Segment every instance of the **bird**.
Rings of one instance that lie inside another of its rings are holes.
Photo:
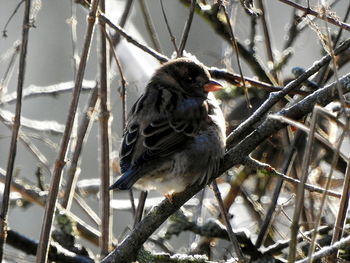
[[[190,58],[175,58],[164,64],[155,72],[146,86],[145,90],[132,107],[128,115],[119,153],[121,176],[109,189],[127,190],[133,186],[138,189],[146,191],[155,190],[162,194],[171,201],[174,194],[182,192],[188,187],[194,184],[207,184],[212,175],[216,174],[225,151],[226,134],[225,129],[225,119],[217,101],[212,92],[220,90],[224,87],[218,82],[212,79],[206,67],[198,61]]]

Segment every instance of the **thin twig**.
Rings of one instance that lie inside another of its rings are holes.
[[[313,254],[313,259],[316,260],[323,258],[332,254],[339,250],[341,248],[345,248],[349,246],[350,242],[350,236],[346,236],[348,237],[341,239],[342,240],[336,242],[330,246],[323,247],[323,248]],[[308,262],[308,258],[304,258],[306,259],[299,260],[294,263],[304,263]]]
[[[305,194],[304,192],[305,186],[308,176],[308,169],[311,157],[312,148],[314,139],[316,132],[317,110],[315,107],[313,113],[310,123],[310,131],[305,149],[305,156],[303,157],[303,161],[301,169],[301,176],[300,183],[297,188],[296,199],[292,222],[291,227],[291,239],[288,258],[288,263],[294,263],[295,261],[297,242],[297,236],[299,229],[299,225],[300,215],[303,209],[304,205],[304,198]]]
[[[347,130],[343,130],[343,131],[337,144],[336,150],[333,154],[333,158],[330,169],[327,176],[326,184],[325,189],[328,190],[330,186],[331,181],[334,169],[338,161],[340,149],[344,140]],[[321,218],[323,213],[327,195],[325,192],[322,196],[321,201],[320,208],[319,206],[318,212],[314,226],[314,228],[317,232],[317,230],[321,222]],[[308,257],[309,258],[308,262],[311,263],[313,259],[313,253],[315,249],[316,243],[316,236],[317,238],[316,232],[312,235],[312,241],[309,248]],[[347,128],[349,124],[349,122],[348,121],[347,124]]]
[[[347,212],[349,207],[350,177],[350,154],[349,156],[349,160],[347,164],[343,186],[341,199],[340,201],[338,213],[336,218],[336,222],[334,226],[332,240],[331,244],[333,245],[336,242],[340,240],[344,231],[345,225],[346,224]],[[337,252],[335,252],[336,257],[337,256]]]
[[[123,130],[125,127],[127,115],[127,112],[126,107],[127,109],[126,102],[126,86],[127,82],[124,76],[122,66],[118,57],[114,49],[115,48],[111,48],[111,52],[115,61],[117,65],[118,70],[121,80],[121,87],[122,107],[123,115],[122,113],[123,126]],[[104,28],[103,32],[105,37],[108,40],[110,45],[112,46],[112,41],[110,37]]]
[[[234,249],[235,256],[237,257],[240,262],[244,262],[245,259],[242,252],[240,247],[236,236],[233,232],[232,227],[229,220],[226,209],[225,209],[221,195],[217,185],[216,180],[213,180],[211,185],[212,185],[214,193],[216,198],[222,215],[225,223],[227,232],[230,240]]]
[[[285,38],[286,38],[286,40],[283,46],[283,50],[285,50],[291,47],[297,36],[300,31],[298,29],[298,24],[299,24],[297,20],[300,17],[296,14],[297,10],[298,9],[292,9],[292,18],[290,23],[289,24],[288,33]],[[301,0],[296,0],[297,3],[301,2],[299,1]]]
[[[263,244],[265,238],[269,228],[272,221],[272,219],[276,209],[277,202],[283,187],[283,182],[282,178],[279,178],[276,183],[273,195],[269,206],[267,210],[263,221],[261,224],[260,231],[256,240],[255,245],[259,249]],[[282,173],[287,175],[288,169],[293,161],[293,157],[295,152],[295,146],[297,143],[297,139],[298,141],[302,138],[301,133],[302,132],[297,132],[297,133],[286,154],[286,158],[284,158],[284,161],[282,167]]]
[[[6,241],[7,229],[7,223],[8,211],[10,196],[10,188],[12,180],[15,159],[16,157],[18,136],[19,134],[21,122],[22,98],[22,94],[26,70],[27,49],[28,45],[29,34],[30,24],[29,26],[31,4],[31,0],[26,0],[22,26],[22,35],[20,56],[19,63],[19,68],[17,84],[17,96],[14,123],[12,129],[12,134],[9,152],[7,167],[7,175],[2,198],[2,204],[0,212],[0,263],[3,259],[4,253],[4,245]]]
[[[62,82],[60,83],[47,86],[41,86],[31,85],[24,89],[23,92],[23,99],[33,98],[41,96],[56,96],[62,93],[69,92],[71,92],[74,87],[74,82],[72,81],[68,81],[70,82]],[[10,104],[15,102],[17,96],[17,92],[13,92],[4,96],[0,99],[0,104]],[[96,85],[96,81],[84,80],[83,79],[82,90],[84,92],[90,92]]]
[[[64,130],[64,126],[61,124],[55,121],[41,121],[29,119],[22,116],[21,119],[21,127],[33,130],[37,132],[49,133],[53,135],[62,135]],[[14,124],[14,119],[15,115],[9,111],[1,109],[0,110],[0,121],[4,123],[8,127],[12,128]]]
[[[272,92],[280,91],[284,88],[282,87],[277,87],[272,85],[265,82],[260,81],[253,78],[246,77],[242,78],[240,74],[232,73],[224,69],[220,69],[212,67],[208,69],[210,73],[213,78],[220,79],[224,80],[234,85],[238,86],[242,86],[243,81],[244,82],[250,86],[264,89],[265,91]],[[297,90],[291,90],[289,94],[291,95],[295,95],[296,94],[305,96],[310,94],[310,92],[304,91],[299,89]]]
[[[104,22],[107,24],[121,35],[129,42],[133,44],[137,47],[154,57],[159,61],[165,63],[163,62],[167,62],[169,59],[165,56],[161,54],[149,47],[140,43],[124,31],[124,29],[110,21],[105,15],[101,14],[99,16],[99,20]]]
[[[100,139],[101,149],[101,157],[100,178],[101,182],[100,189],[100,205],[101,212],[100,216],[102,222],[101,227],[100,254],[103,256],[107,254],[111,247],[111,238],[112,216],[110,204],[111,196],[112,192],[107,189],[111,184],[111,167],[110,162],[111,140],[111,127],[110,94],[110,87],[108,82],[107,41],[104,34],[106,27],[104,22],[99,23],[100,27],[99,68],[99,73],[100,85],[99,89],[100,105],[100,127],[101,135]],[[100,0],[100,8],[101,12],[105,13],[105,0]],[[132,4],[133,0],[129,0],[127,5]]]
[[[189,16],[186,22],[182,36],[178,52],[178,56],[181,57],[185,48],[186,43],[188,38],[192,22],[194,14],[194,12],[196,4],[196,0],[191,0],[191,3],[189,12]]]
[[[339,79],[337,65],[335,56],[334,52],[334,48],[330,34],[329,29],[327,22],[325,22],[326,26],[326,35],[328,40],[326,44],[327,44],[329,54],[331,55],[332,59],[331,61],[333,66],[335,80],[338,81]],[[337,82],[338,83],[337,85],[339,96],[339,100],[343,108],[347,107],[346,106],[346,104],[345,100],[343,96],[342,90],[339,83]],[[323,17],[325,17],[327,12],[325,7],[322,8]]]
[[[310,130],[307,126],[302,124],[302,123],[295,121],[280,115],[276,115],[272,114],[268,116],[268,118],[278,120],[282,122],[284,122],[300,130],[306,132],[304,133],[310,134]],[[327,150],[332,151],[336,151],[336,149],[329,140],[328,140],[322,136],[318,133],[315,133],[315,138],[327,148]],[[341,152],[339,154],[343,160],[347,161],[347,157]],[[319,111],[324,113],[325,112],[322,107],[318,107],[318,109]]]
[[[341,38],[343,30],[343,28],[340,28],[336,37],[334,41],[334,46],[336,46]],[[348,19],[350,14],[350,4],[349,4],[343,20],[345,23]]]
[[[327,15],[324,16],[318,12],[308,7],[303,7],[303,6],[289,0],[279,0],[279,1],[305,12],[305,14],[314,16],[321,19],[326,21],[332,24],[342,28],[348,31],[350,31],[350,25],[346,23],[342,22],[337,19],[334,18]]]
[[[34,143],[32,143],[28,136],[21,130],[18,133],[18,138],[24,145],[24,146],[28,148],[29,152],[33,154],[33,155],[42,166],[43,164],[43,166],[49,174],[51,173],[50,170],[49,163],[47,159],[44,154],[43,155],[37,147],[36,147]],[[0,120],[11,130],[13,129],[14,125],[11,123],[9,123],[3,119],[3,117],[0,113]],[[22,120],[24,119],[22,118],[21,118]]]
[[[6,92],[8,83],[12,75],[15,65],[16,59],[20,53],[21,47],[21,45],[19,41],[15,41],[13,45],[12,50],[7,52],[13,53],[11,55],[11,56],[10,60],[6,69],[1,79],[0,80],[0,103],[1,101],[3,96]]]
[[[119,25],[121,28],[125,28],[124,27],[130,14],[134,0],[127,0],[126,3],[124,10],[121,17],[119,21]],[[120,40],[120,34],[117,33],[112,37],[113,41],[113,45],[111,46],[115,47],[119,44]]]
[[[264,0],[260,0],[258,1],[259,7],[262,12],[261,14],[262,24],[264,36],[265,43],[267,56],[268,58],[268,62],[272,63],[273,67],[275,65],[275,61],[273,53],[271,37],[269,27],[269,17],[267,13],[266,15],[266,12],[264,4]],[[277,76],[276,72],[274,72],[272,73],[275,79],[276,82],[277,80]]]
[[[26,0],[21,0],[17,5],[12,13],[8,19],[2,31],[2,33],[3,37],[7,37],[8,36],[7,33],[7,27],[10,22],[19,9],[20,7]]]
[[[141,191],[137,208],[134,219],[134,227],[141,221],[144,210],[145,203],[148,193],[147,191]]]
[[[47,192],[43,192],[34,187],[28,187],[28,185],[21,183],[18,179],[11,182],[11,191],[19,192],[25,200],[38,205],[44,208],[47,198]],[[99,238],[100,236],[100,232],[87,224],[81,219],[72,213],[68,211],[63,209],[59,204],[57,208],[63,211],[77,223],[77,228],[79,235],[89,241],[95,245],[98,245]],[[5,182],[6,178],[6,173],[0,167],[0,182]]]
[[[279,253],[284,249],[289,247],[290,239],[286,239],[284,240],[280,240],[269,246],[265,248],[261,248],[260,251],[265,254],[275,254]],[[316,231],[313,228],[312,230],[301,233],[298,234],[298,242],[300,242],[304,240],[313,233]],[[324,226],[319,227],[318,232],[320,235],[325,234],[329,232],[330,229],[331,231],[331,226],[326,225]]]
[[[244,90],[247,104],[249,109],[253,107],[252,106],[249,99],[249,95],[248,90],[246,86],[240,60],[240,55],[238,46],[233,30],[228,13],[224,4],[221,4],[221,7],[224,13],[228,27],[230,36],[230,41],[235,51],[235,54],[238,67]]]
[[[260,162],[250,157],[243,159],[242,163],[246,165],[251,168],[253,168],[259,170],[264,170],[268,172],[268,173],[284,180],[296,186],[300,185],[301,183],[299,180],[285,175],[284,174],[277,171],[271,166],[268,164]],[[322,194],[325,193],[330,196],[338,198],[341,198],[341,194],[337,192],[331,190],[327,190],[323,188],[306,183],[305,185],[305,189],[311,192],[314,192]]]
[[[64,193],[61,204],[66,210],[70,210],[75,190],[80,171],[79,166],[81,153],[87,137],[91,128],[93,122],[96,114],[96,110],[98,107],[98,89],[96,85],[90,97],[90,100],[88,106],[83,115],[83,119],[80,124],[74,151],[69,169],[67,173],[67,177],[66,186]]]
[[[249,39],[249,50],[253,55],[255,52],[256,37],[257,33],[256,27],[257,23],[257,16],[253,15],[250,17],[251,27],[250,25],[251,30]]]
[[[42,226],[36,261],[38,263],[45,263],[47,259],[48,248],[50,241],[51,232],[53,219],[56,207],[56,202],[61,180],[62,172],[64,165],[71,133],[79,101],[79,97],[81,89],[89,52],[95,24],[96,16],[99,0],[93,0],[88,19],[88,27],[86,33],[80,62],[70,105],[64,133],[61,142],[59,153],[55,163],[53,174],[51,180],[49,194],[45,209],[44,218]]]
[[[152,42],[154,49],[159,52],[162,53],[161,44],[155,29],[155,27],[153,23],[152,18],[149,12],[149,10],[147,4],[145,0],[140,0],[141,11],[145,21],[146,28],[148,32]]]
[[[327,80],[327,79],[331,77],[332,73],[332,71],[328,63],[328,66],[324,68],[317,74],[316,78],[315,78],[320,86],[324,84]],[[343,30],[344,29],[340,28],[336,37],[334,41],[333,42],[333,46],[335,47],[337,46],[342,34]],[[349,4],[345,15],[343,21],[346,22],[349,17],[350,13],[350,4]],[[338,62],[338,66],[340,69],[341,63]],[[335,63],[335,61],[333,58],[332,62]]]
[[[343,93],[339,81],[337,67],[335,60],[333,45],[331,39],[327,22],[325,22],[326,26],[326,33],[328,41],[327,41],[329,52],[332,57],[332,62],[334,70],[334,75],[337,83],[337,87],[340,101],[343,109],[346,107],[345,101],[343,95]],[[339,158],[340,148],[342,145],[345,135],[349,131],[346,129],[344,129],[337,144],[336,150],[333,154],[333,158],[330,170],[327,177],[326,184],[326,190],[328,190],[330,185],[334,169],[337,163]],[[324,194],[321,200],[321,204],[317,215],[315,224],[314,228],[317,230],[321,221],[322,214],[324,209],[326,198],[326,194]],[[311,244],[309,248],[308,258],[308,262],[311,263],[313,260],[313,253],[315,248],[316,238],[316,232],[312,236],[312,240]],[[327,16],[326,15],[326,9],[323,5],[322,9],[323,17]],[[345,127],[349,127],[349,118],[346,118],[346,123]],[[336,261],[337,253],[333,257],[334,261]],[[337,239],[340,239],[339,233]],[[344,217],[341,214],[340,217]],[[334,240],[332,239],[332,240],[334,244]],[[338,217],[337,220],[338,222]]]
[[[70,14],[71,16],[69,20],[70,26],[71,39],[72,49],[72,63],[73,67],[74,79],[76,76],[76,71],[77,73],[79,59],[77,49],[77,29],[76,10],[77,6],[74,2],[74,0],[71,0],[70,7]]]
[[[96,225],[97,226],[101,225],[101,220],[99,216],[96,213],[87,203],[83,197],[81,197],[77,192],[75,193],[74,194],[74,199],[76,203],[83,211]]]
[[[118,57],[113,47],[112,46],[112,41],[110,37],[106,31],[104,29],[104,34],[107,39],[108,40],[111,47],[111,51],[110,52],[113,56],[117,65],[121,81],[121,90],[122,110],[122,126],[123,130],[125,129],[127,118],[127,95],[126,88],[127,82],[124,76],[122,66]],[[136,213],[136,209],[134,201],[133,193],[133,189],[129,189],[129,196],[131,204],[132,210],[134,217]]]
[[[218,1],[217,3],[210,6],[205,4],[205,7],[201,8],[201,5],[197,4],[196,6],[196,10],[201,17],[206,21],[208,21],[217,34],[222,37],[226,40],[232,45],[230,30],[227,23],[227,19],[222,19],[222,15],[223,14],[219,13],[220,7],[223,1]],[[250,51],[246,46],[236,39],[237,45],[239,52],[240,56],[244,59],[254,73],[261,80],[267,82],[271,82],[269,78],[268,74],[265,70],[256,54],[250,52]],[[189,4],[189,0],[179,0],[185,4]]]
[[[164,1],[160,0],[160,4],[161,6],[162,12],[167,28],[169,34],[171,39],[171,41],[173,45],[175,50],[178,57],[180,56],[179,50],[176,43],[176,39],[173,34],[170,27],[166,14],[164,9],[163,2]]]

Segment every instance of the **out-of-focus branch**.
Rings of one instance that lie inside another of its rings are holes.
[[[220,209],[221,214],[225,223],[227,232],[233,248],[234,252],[234,256],[238,258],[239,262],[244,262],[244,256],[242,252],[236,235],[233,231],[227,212],[226,208],[224,206],[220,191],[217,185],[216,180],[213,180],[211,184]]]
[[[34,120],[23,117],[21,117],[21,126],[30,129],[40,132],[46,132],[51,133],[55,135],[62,135],[64,129],[63,125],[55,121],[42,121]],[[5,123],[7,125],[13,127],[14,123],[13,124],[14,114],[9,111],[0,109],[0,121]]]
[[[34,187],[21,182],[17,179],[11,183],[11,191],[14,191],[20,193],[22,197],[26,200],[30,202],[38,205],[44,207],[47,199],[47,192],[40,191],[40,190]],[[73,214],[66,210],[65,211],[68,215],[76,221],[77,225],[77,229],[80,235],[92,243],[98,245],[100,234],[100,232],[88,225],[83,222],[83,221]],[[0,169],[0,182],[4,182],[6,178],[6,172]],[[59,204],[58,208],[64,210]]]
[[[289,0],[279,0],[279,1],[305,12],[306,15],[311,15],[323,20],[324,20],[332,24],[342,28],[348,31],[350,31],[350,25],[346,23],[340,21],[326,14],[321,14],[318,12],[310,8],[306,7],[303,6]]]
[[[86,138],[92,125],[93,120],[95,116],[95,112],[99,105],[98,100],[98,90],[96,85],[95,89],[92,93],[90,99],[89,105],[85,111],[83,118],[79,126],[79,132],[78,130],[77,140],[69,169],[67,173],[67,179],[66,186],[62,200],[62,205],[65,209],[70,210],[71,205],[73,198],[76,186],[80,171],[79,167],[79,163],[82,150],[85,143]]]
[[[57,243],[53,242],[50,244],[48,256],[49,260],[54,261],[74,263],[91,263],[96,262],[92,258],[85,256],[78,255],[64,248]],[[36,255],[38,245],[37,241],[35,241],[15,231],[10,229],[8,232],[8,236],[6,242],[9,245],[24,252],[29,255]]]
[[[66,93],[71,92],[74,87],[74,82],[72,81],[68,81],[70,82],[62,82],[57,84],[46,86],[41,87],[41,86],[30,85],[29,87],[23,90],[23,99],[29,98],[33,98],[41,96],[56,96],[62,93]],[[17,92],[13,92],[13,93],[8,94],[1,97],[0,104],[10,104],[14,102],[17,96]],[[96,85],[96,81],[84,80],[83,79],[82,88],[82,92],[90,92]]]
[[[328,256],[334,253],[340,249],[340,248],[344,248],[350,245],[350,236],[348,236],[346,237],[341,239],[330,246],[324,247],[319,250],[313,254],[313,260],[317,260]],[[304,258],[304,259],[296,261],[296,263],[304,263],[308,262],[309,258]]]
[[[259,170],[263,170],[270,174],[290,183],[295,185],[299,185],[301,182],[297,179],[287,176],[277,171],[271,166],[268,164],[262,163],[256,160],[249,157],[247,157],[244,161],[243,163],[251,168],[253,168]],[[325,193],[330,196],[337,197],[335,198],[340,198],[341,194],[337,192],[335,192],[331,190],[327,190],[320,187],[316,186],[306,183],[304,188],[311,192],[316,192],[321,194]]]

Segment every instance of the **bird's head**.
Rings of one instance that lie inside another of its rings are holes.
[[[154,81],[162,85],[165,85],[172,88],[184,93],[192,97],[206,97],[209,91],[216,91],[222,89],[221,84],[211,79],[208,70],[201,64],[190,59],[186,58],[179,58],[170,61],[165,64],[157,70],[152,79],[152,83]]]

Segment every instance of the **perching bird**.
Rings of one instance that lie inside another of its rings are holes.
[[[120,164],[122,175],[109,189],[130,189],[135,183],[135,187],[144,190],[150,190],[154,189],[171,199],[173,193],[181,192],[194,183],[202,184],[207,183],[210,177],[217,172],[221,158],[223,157],[225,144],[225,121],[221,110],[211,91],[216,91],[222,88],[220,84],[210,79],[209,73],[200,63],[184,58],[179,58],[166,63],[156,71],[148,84],[144,93],[133,106],[127,120],[127,125],[124,132],[120,153]]]

